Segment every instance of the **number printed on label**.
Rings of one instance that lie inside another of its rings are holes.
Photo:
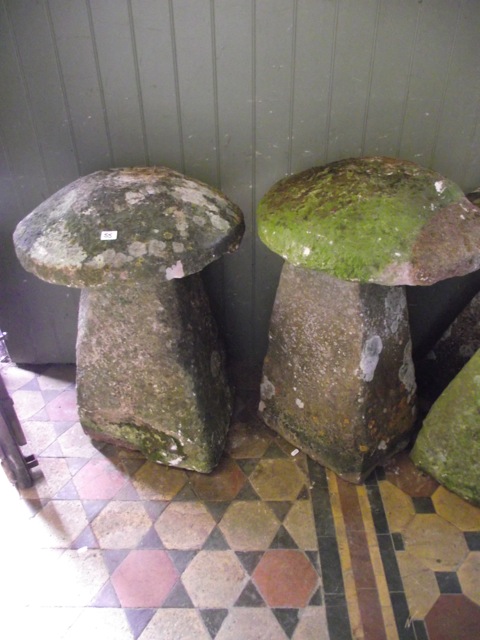
[[[118,232],[116,231],[102,231],[101,234],[101,240],[113,240],[117,239]]]

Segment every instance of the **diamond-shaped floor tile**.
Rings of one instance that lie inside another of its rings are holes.
[[[113,573],[111,577],[111,581],[123,607],[139,607],[143,608],[160,607],[176,582],[178,574],[167,553],[160,550],[135,550],[130,552]]]
[[[196,607],[207,608],[228,608],[234,604],[245,585],[248,578],[243,567],[233,551],[201,551],[191,562],[182,575],[182,580],[185,587]]]
[[[306,477],[291,460],[279,458],[280,459],[264,459],[260,461],[250,476],[249,479],[252,485],[255,490],[263,500],[276,501],[295,500],[306,482]]]
[[[162,513],[155,524],[155,528],[161,539],[164,545],[168,549],[200,549],[212,531],[215,526],[215,521],[205,506],[199,502],[172,502],[168,506]]]
[[[270,545],[279,527],[280,523],[272,511],[265,503],[258,501],[233,502],[227,510],[219,526],[231,548],[240,551],[249,551],[267,549]]]
[[[78,420],[78,414],[76,397],[76,393],[75,389],[66,389],[47,404],[45,408],[49,418],[52,421],[67,421],[71,420],[73,421]]]
[[[309,560],[301,551],[293,550],[273,550],[265,553],[255,570],[252,577],[269,607],[281,607],[298,608],[306,606],[318,585],[319,577]]]

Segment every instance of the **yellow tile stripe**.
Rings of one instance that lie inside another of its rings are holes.
[[[374,574],[385,627],[387,638],[389,640],[399,640],[397,628],[382,560],[379,548],[374,524],[366,488],[362,485],[356,487],[366,535],[369,552]]]
[[[331,470],[327,469],[327,476],[331,505],[335,528],[344,583],[346,601],[349,614],[352,635],[355,640],[364,640],[365,636],[359,607],[356,586],[352,568],[350,550],[340,500],[336,475]]]

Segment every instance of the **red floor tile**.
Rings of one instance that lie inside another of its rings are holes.
[[[160,607],[176,582],[178,577],[178,573],[166,552],[154,550],[137,550],[129,553],[113,573],[111,579],[116,592],[123,607]]]
[[[293,608],[306,606],[318,585],[318,575],[307,558],[301,551],[293,550],[273,550],[265,553],[255,570],[252,577],[269,607],[286,607]]]

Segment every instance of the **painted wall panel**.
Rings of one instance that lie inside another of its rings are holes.
[[[145,133],[146,159],[148,164],[164,165],[182,171],[184,166],[181,136],[181,122],[179,110],[180,105],[177,87],[176,58],[172,28],[172,9],[169,2],[159,2],[155,0],[132,0],[132,14],[138,63],[139,82],[143,103]]]
[[[94,171],[113,165],[113,151],[111,147],[107,125],[105,103],[101,85],[93,34],[91,15],[87,3],[74,0],[50,0],[47,6],[50,13],[50,17],[57,50],[59,68],[61,72],[63,90],[71,125],[71,131],[77,162],[79,175],[85,175]]]
[[[73,361],[78,291],[43,283],[23,271],[14,255],[11,234],[17,222],[54,191],[80,175],[111,166],[163,163],[220,188],[243,209],[248,227],[240,251],[215,263],[206,273],[207,284],[232,357],[261,361],[267,345],[268,323],[282,261],[257,240],[255,209],[260,198],[281,176],[350,155],[386,154],[412,159],[445,173],[467,190],[480,185],[480,3],[476,0],[231,0],[0,0],[0,327],[10,333],[10,347],[17,362]],[[440,301],[450,299],[450,293],[443,288],[412,295],[413,327],[431,327],[445,310]]]
[[[106,119],[112,152],[112,161],[115,166],[124,166],[145,165],[147,161],[146,136],[138,71],[137,58],[130,10],[131,6],[129,0],[87,0],[90,6],[93,25],[94,46],[98,60],[101,84],[100,88],[106,111]]]
[[[254,58],[252,24],[253,4],[242,0],[224,0],[215,3],[214,11],[218,112],[218,132],[219,186],[245,213],[246,230],[241,247],[237,252],[224,258],[222,262],[222,273],[224,290],[222,316],[224,328],[232,357],[245,360],[245,355],[253,353],[253,331],[254,320],[251,301],[254,283],[252,264],[255,250],[255,226],[253,200],[254,164],[254,141],[253,62]]]

